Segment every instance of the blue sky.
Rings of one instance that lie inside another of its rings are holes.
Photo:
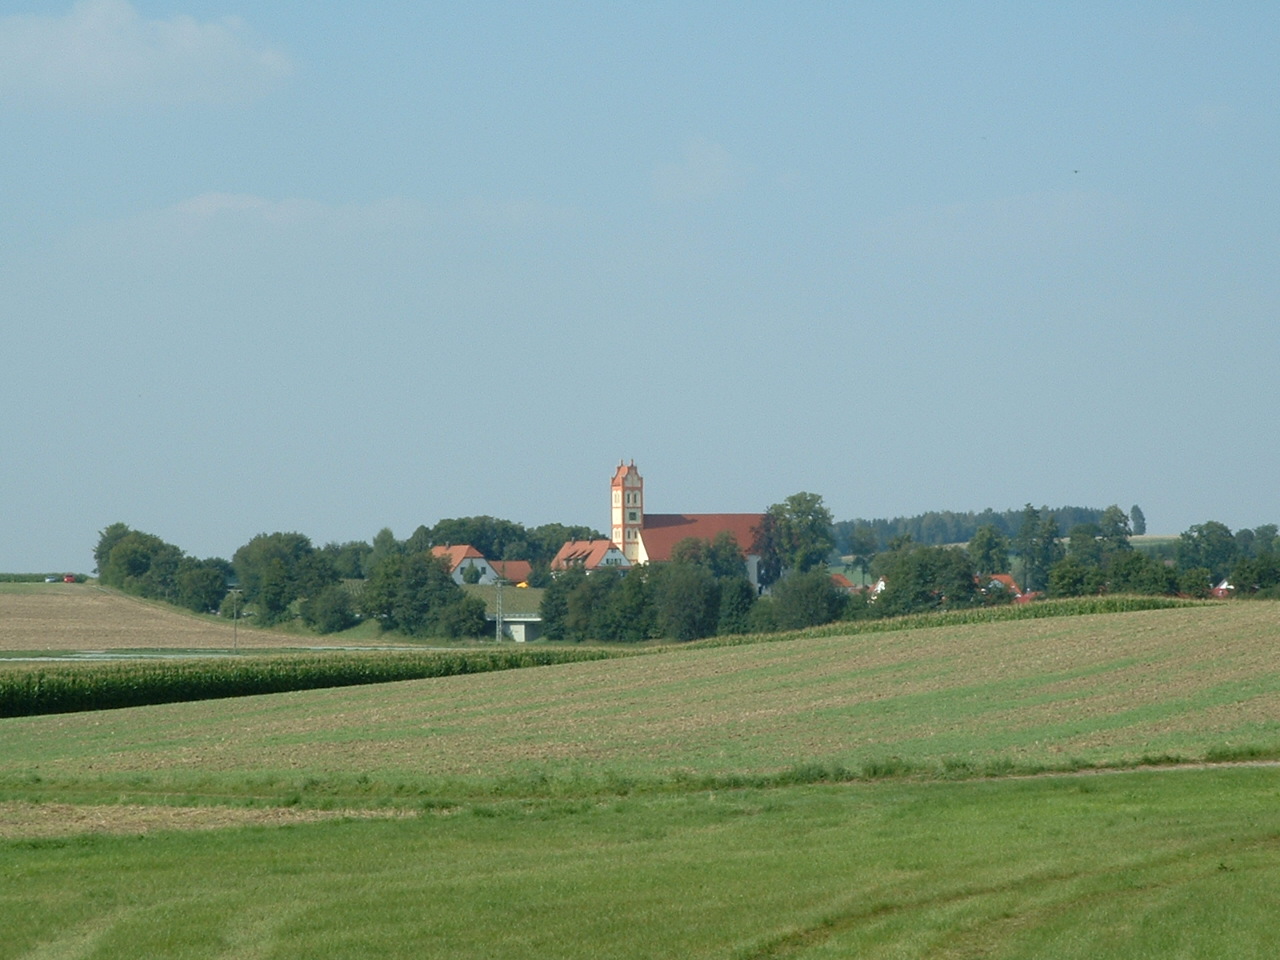
[[[801,489],[821,494],[837,519],[1049,504],[1142,506],[1153,532],[1175,533],[1211,518],[1237,528],[1275,521],[1280,215],[1280,7],[1269,3],[291,3],[9,0],[0,10],[0,395],[7,413],[0,490],[0,570],[90,569],[98,530],[119,520],[202,556],[227,556],[256,533],[295,529],[324,544],[471,514],[607,526],[607,482],[619,459],[638,461],[653,511],[757,511]]]

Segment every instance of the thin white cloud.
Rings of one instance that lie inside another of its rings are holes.
[[[144,19],[127,0],[79,0],[65,16],[20,15],[0,18],[0,102],[44,106],[99,106],[236,102],[260,96],[293,71],[289,57],[258,39],[238,17],[202,22],[184,14],[165,20]]]
[[[698,138],[687,145],[683,159],[679,162],[659,166],[653,173],[653,194],[658,201],[673,203],[692,202],[709,200],[738,187],[745,181],[745,176],[726,149],[719,144]]]

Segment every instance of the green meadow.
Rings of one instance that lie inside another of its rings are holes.
[[[1133,612],[811,636],[732,646],[674,647],[631,657],[373,685],[0,720],[0,957],[127,957],[1274,957],[1280,944],[1280,769],[1268,765],[1280,752],[1280,606],[1260,601]],[[139,810],[172,813],[166,826],[141,828]],[[282,826],[269,818],[284,809],[300,817]]]

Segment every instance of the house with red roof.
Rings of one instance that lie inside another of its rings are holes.
[[[530,561],[524,560],[495,560],[489,561],[490,565],[501,579],[514,584],[527,583],[532,573],[532,565]]]
[[[431,552],[433,556],[441,558],[448,564],[452,578],[458,585],[467,582],[468,570],[475,569],[479,572],[470,574],[473,583],[488,584],[494,583],[500,576],[487,559],[475,547],[468,545],[439,545],[432,548]]]
[[[578,567],[585,569],[588,573],[607,568],[626,570],[631,568],[632,564],[618,547],[609,539],[567,541],[553,558],[550,568],[553,572],[559,572]]]
[[[628,466],[620,462],[611,481],[611,541],[631,564],[669,561],[675,544],[689,537],[712,541],[723,532],[732,535],[745,556],[748,580],[758,588],[760,556],[753,552],[757,528],[762,524],[764,513],[670,514],[646,514],[644,508],[644,482],[633,460]]]

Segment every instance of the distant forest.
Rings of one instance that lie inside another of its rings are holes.
[[[869,530],[876,538],[876,552],[884,551],[895,538],[909,536],[914,543],[925,545],[964,544],[970,542],[979,528],[990,525],[1012,541],[1017,535],[1024,516],[1024,508],[999,512],[988,508],[981,512],[931,511],[917,516],[888,519],[856,519],[840,521],[833,524],[836,552],[845,556],[863,551],[855,548],[855,532]],[[1077,525],[1100,522],[1105,509],[1070,506],[1052,508],[1040,507],[1040,516],[1052,515],[1063,535]],[[1141,509],[1135,505],[1130,512],[1133,534],[1145,534],[1145,522]]]

